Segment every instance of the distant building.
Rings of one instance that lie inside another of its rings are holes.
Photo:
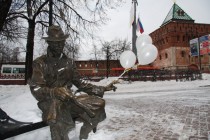
[[[113,68],[122,68],[122,66],[120,64],[119,60],[109,60],[107,63],[107,60],[76,60],[76,65],[79,72],[82,77],[87,76],[91,76],[89,77],[96,76],[102,77],[109,76],[119,76],[123,70],[123,69],[119,71],[113,70]]]
[[[185,69],[189,67],[193,67],[198,69],[201,67],[202,72],[210,72],[210,55],[208,54],[202,55],[200,58],[200,62],[202,63],[199,63],[199,58],[198,56],[191,56],[190,52],[190,48],[189,41],[195,38],[210,34],[210,24],[194,23],[194,20],[182,9],[181,9],[175,2],[162,24],[157,30],[153,31],[150,35],[151,36],[153,40],[153,44],[157,47],[159,53],[157,58],[153,64],[155,66],[161,68],[174,70],[179,69]]]

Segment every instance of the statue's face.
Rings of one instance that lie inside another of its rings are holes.
[[[47,41],[47,42],[49,46],[48,46],[50,50],[53,54],[55,57],[59,57],[63,51],[63,49],[65,45],[65,40],[63,41]]]

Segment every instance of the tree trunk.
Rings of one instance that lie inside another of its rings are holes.
[[[0,3],[0,32],[1,32],[5,21],[8,13],[11,6],[12,0],[1,0]]]
[[[34,44],[35,28],[35,21],[31,20],[29,20],[28,23],[29,25],[27,39],[26,50],[26,54],[25,67],[26,67],[25,71],[26,69],[25,74],[25,84],[27,84],[27,81],[31,78],[32,74],[32,70],[33,56]]]
[[[109,47],[107,47],[107,52],[106,57],[107,55],[107,61],[106,65],[107,69],[106,72],[106,76],[108,79],[109,75]]]

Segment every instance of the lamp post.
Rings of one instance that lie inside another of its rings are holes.
[[[53,16],[52,17],[53,10],[53,0],[49,0],[49,26],[51,26],[53,22],[52,23],[53,19],[52,20]]]
[[[106,64],[106,69],[107,67],[106,72],[106,76],[108,79],[109,75],[109,70],[110,66],[109,68],[110,64],[109,66],[110,53],[110,46],[107,46],[106,50],[107,48],[106,53],[106,59],[107,57]]]
[[[196,29],[196,35],[198,39],[198,54],[199,68],[201,72],[202,68],[201,64],[202,66],[201,61],[200,47],[200,37],[198,36],[200,36],[198,32],[197,31]]]
[[[200,41],[198,36],[198,56],[199,66],[200,72],[202,69],[201,64],[201,60],[200,47]]]
[[[3,53],[0,53],[0,61],[1,59],[0,63],[4,62],[3,61]]]
[[[132,25],[132,51],[133,51],[135,55],[137,55],[136,42],[137,37],[136,32],[137,25],[136,24],[136,5],[138,4],[137,1],[138,0],[132,0],[132,4],[134,4],[134,21]]]

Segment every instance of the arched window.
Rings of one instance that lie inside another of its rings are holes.
[[[180,36],[178,34],[177,38],[177,42],[181,41],[180,40]]]
[[[185,51],[181,51],[181,56],[184,57],[185,57],[185,53],[186,55]]]
[[[160,61],[162,58],[160,54],[159,57]]]
[[[167,59],[168,58],[168,54],[166,52],[165,54],[165,58]]]
[[[185,40],[185,36],[183,36],[183,43]]]

